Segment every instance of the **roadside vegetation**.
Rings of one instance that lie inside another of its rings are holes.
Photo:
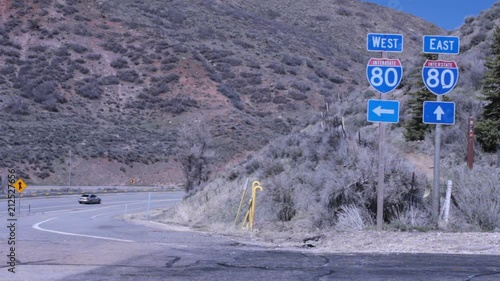
[[[330,230],[351,231],[374,229],[376,210],[377,131],[373,126],[362,122],[353,98],[337,99],[328,105],[329,111],[319,113],[300,129],[296,128],[285,137],[274,140],[259,153],[253,154],[236,166],[228,167],[228,171],[207,184],[203,184],[175,208],[158,215],[158,220],[185,224],[195,227],[223,232],[241,228],[239,224],[234,223],[246,179],[259,181],[265,190],[258,193],[255,229],[259,232],[285,231],[289,233],[308,231],[317,232]],[[445,229],[453,231],[498,231],[500,227],[500,160],[496,145],[498,138],[496,129],[498,97],[495,81],[499,79],[496,69],[498,58],[498,29],[487,27],[491,45],[480,44],[473,37],[465,49],[465,57],[475,57],[484,63],[484,70],[465,61],[467,67],[459,87],[446,99],[455,102],[462,111],[458,113],[455,126],[445,127],[442,138],[442,186],[440,196],[444,199],[445,181],[452,180],[451,220]],[[401,231],[426,231],[435,229],[430,216],[430,197],[424,197],[425,189],[431,189],[432,175],[408,160],[410,154],[417,153],[425,156],[431,161],[433,154],[433,128],[421,123],[421,103],[425,100],[433,100],[433,96],[424,88],[418,71],[412,75],[417,76],[416,89],[406,84],[402,88],[410,98],[402,127],[392,125],[389,140],[389,149],[385,154],[386,166],[385,175],[386,189],[384,211],[385,228]],[[465,166],[467,119],[471,116],[480,121],[477,126],[478,140],[474,149],[475,161],[472,171]],[[466,19],[466,26],[476,21],[490,26],[489,20],[499,21],[489,10],[476,19]],[[492,53],[488,58],[478,57],[476,45],[485,53]],[[498,4],[491,9],[496,11],[500,8]],[[474,26],[484,31],[484,26]],[[236,221],[241,222],[241,215]]]
[[[102,1],[90,6],[85,1],[65,0],[23,1],[7,1],[0,23],[0,131],[0,169],[13,168],[30,184],[66,184],[70,169],[75,184],[129,184],[139,166],[145,171],[136,184],[183,184],[189,196],[176,208],[158,217],[166,220],[169,214],[176,222],[205,227],[232,227],[245,181],[260,181],[264,190],[257,195],[256,230],[360,230],[372,228],[375,213],[378,128],[366,121],[366,100],[379,97],[367,85],[364,71],[370,55],[364,48],[366,33],[377,31],[405,34],[405,51],[400,57],[405,67],[403,82],[388,98],[401,100],[401,122],[387,127],[385,220],[387,228],[398,230],[430,230],[429,198],[422,196],[430,186],[429,171],[411,162],[411,155],[432,158],[433,129],[420,123],[421,101],[432,96],[418,83],[421,64],[421,35],[445,32],[417,18],[372,4],[341,0],[319,0],[314,6],[302,1],[293,1],[284,8],[282,1],[150,1],[114,0]],[[459,85],[450,96],[460,110],[455,125],[444,129],[442,151],[443,179],[453,179],[455,186],[450,230],[498,230],[498,157],[494,153],[498,119],[495,67],[498,63],[498,50],[490,46],[499,39],[492,34],[499,22],[499,3],[476,18],[468,18],[456,34],[463,37],[462,55],[458,56],[461,74]],[[468,116],[478,119],[478,136],[483,146],[475,146],[476,162],[473,171],[463,170]],[[97,181],[96,174],[106,174]]]

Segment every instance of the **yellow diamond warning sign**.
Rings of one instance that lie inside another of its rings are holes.
[[[27,188],[27,184],[21,179],[18,179],[13,185],[16,190],[20,193],[26,189]]]

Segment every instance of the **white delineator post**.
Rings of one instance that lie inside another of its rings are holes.
[[[450,180],[448,180],[447,185],[446,195],[444,205],[444,223],[445,227],[447,227],[449,220],[449,212],[451,201],[451,197],[452,181]]]
[[[152,192],[149,192],[148,199],[147,208],[146,215],[146,219],[149,220],[150,209],[151,193]]]

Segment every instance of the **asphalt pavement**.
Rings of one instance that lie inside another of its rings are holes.
[[[58,281],[83,280],[285,280],[476,280],[500,280],[500,256],[472,255],[398,254],[315,254],[304,248],[288,248],[256,246],[236,238],[189,231],[173,231],[128,222],[123,219],[125,214],[141,212],[137,216],[147,219],[147,210],[171,206],[182,198],[183,192],[155,192],[149,197],[149,193],[110,194],[102,195],[102,204],[90,205],[81,205],[77,203],[78,196],[46,198],[26,198],[21,201],[21,215],[16,208],[16,221],[9,220],[7,200],[1,200],[0,219],[6,225],[0,228],[0,249],[1,253],[0,280],[54,280]],[[15,252],[11,251],[8,238],[12,237],[9,227],[15,221]],[[15,253],[15,273],[10,272],[9,255]]]

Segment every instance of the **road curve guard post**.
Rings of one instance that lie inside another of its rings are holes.
[[[243,221],[242,228],[246,228],[252,230],[253,230],[254,221],[255,217],[255,210],[256,194],[257,190],[258,190],[262,191],[263,189],[261,186],[259,181],[255,181],[253,182],[252,183],[252,191],[251,198],[249,201],[249,206],[248,211],[247,211]]]

